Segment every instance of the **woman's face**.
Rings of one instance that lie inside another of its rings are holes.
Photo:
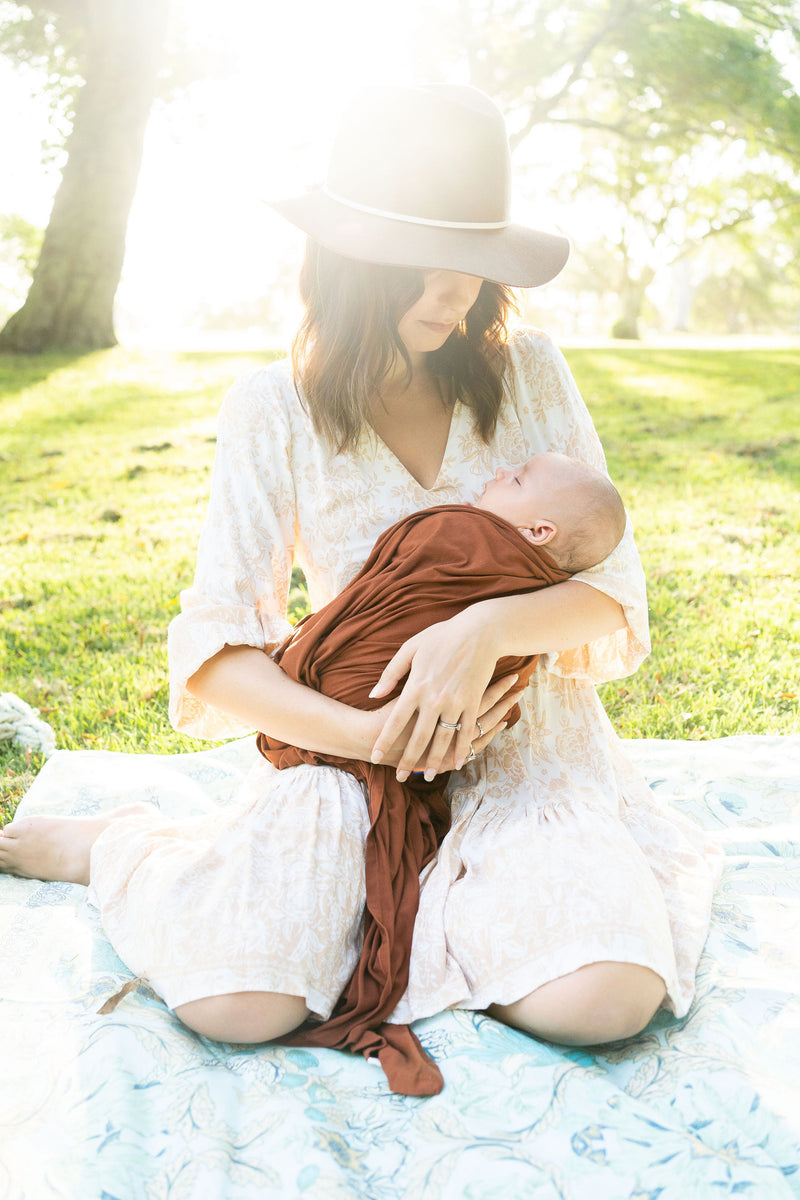
[[[412,356],[426,353],[439,349],[464,318],[476,300],[483,281],[478,277],[447,270],[424,271],[424,290],[422,295],[398,322],[398,332],[406,348]]]

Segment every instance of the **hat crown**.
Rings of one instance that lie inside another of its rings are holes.
[[[420,87],[374,86],[362,92],[343,117],[330,159],[325,190],[353,206],[411,220],[472,225],[507,223],[509,218],[511,174],[509,144],[501,112],[485,94],[472,87],[434,84]]]
[[[565,265],[570,243],[562,236],[513,224],[509,220],[511,176],[509,143],[502,114],[493,101],[476,87],[431,83],[414,87],[375,85],[361,92],[344,114],[332,152],[326,183],[301,196],[269,203],[323,247],[344,258],[383,265],[456,271],[510,286],[534,287],[554,277]]]

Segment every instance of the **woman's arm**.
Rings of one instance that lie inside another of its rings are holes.
[[[368,759],[376,733],[385,720],[384,710],[368,713],[353,709],[293,680],[263,651],[250,646],[228,645],[203,664],[187,682],[188,691],[202,701],[234,716],[249,727],[264,731],[272,737],[314,752],[364,760]]]
[[[272,737],[317,753],[369,761],[373,745],[397,701],[368,712],[350,707],[293,680],[264,651],[248,646],[228,645],[208,660],[192,675],[187,684],[188,691],[202,701],[237,718],[247,727],[265,731]],[[498,731],[498,726],[517,698],[507,692],[516,680],[514,676],[494,684],[479,700],[480,713],[489,715],[485,723],[485,735],[475,746],[482,750]],[[383,762],[397,766],[411,731],[400,725],[397,738],[386,741]],[[452,746],[449,753],[443,755],[440,770],[450,770],[454,764]],[[416,759],[410,769],[418,769]]]
[[[568,649],[591,642],[625,627],[626,619],[621,605],[610,596],[582,582],[569,580],[534,593],[503,597],[474,604],[462,614],[473,629],[482,629],[492,641],[498,656],[530,654],[532,644],[537,654]]]
[[[170,719],[176,728],[193,736],[218,739],[251,733],[255,725],[236,716],[236,708],[214,705],[213,691],[194,692],[188,685],[226,647],[252,648],[257,652],[275,649],[293,629],[286,617],[292,570],[297,509],[290,451],[292,443],[291,411],[292,387],[279,362],[235,382],[227,393],[220,412],[208,511],[201,533],[193,584],[181,593],[181,611],[170,624],[168,639],[170,678]]]
[[[372,694],[377,697],[388,694],[405,675],[409,677],[371,752],[372,761],[390,761],[383,757],[406,727],[414,729],[398,762],[398,778],[404,778],[423,757],[427,770],[439,772],[448,749],[458,767],[467,756],[471,742],[479,749],[474,735],[482,698],[498,660],[505,655],[527,655],[569,649],[623,629],[626,623],[622,607],[615,599],[585,583],[570,580],[529,594],[495,599],[474,604],[456,616],[427,629],[404,644],[385,669]],[[440,719],[463,724],[451,748],[451,733],[437,724]]]

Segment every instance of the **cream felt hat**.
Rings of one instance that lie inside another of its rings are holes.
[[[509,216],[511,171],[509,145],[502,113],[486,94],[468,85],[429,84],[415,87],[377,85],[364,90],[345,112],[334,144],[325,183],[302,196],[267,203],[320,244],[344,256],[364,261],[429,269],[449,269],[512,286],[529,287],[548,282],[562,269],[569,255],[569,241],[562,236],[510,223]]]

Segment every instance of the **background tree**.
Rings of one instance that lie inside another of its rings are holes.
[[[719,333],[732,334],[767,332],[783,327],[800,333],[800,233],[792,207],[787,204],[776,218],[763,222],[758,219],[745,224],[732,235],[703,243],[691,264],[691,283],[693,312],[703,327]]]
[[[595,63],[592,112],[576,121],[587,129],[580,186],[615,196],[620,214],[620,234],[615,247],[620,267],[619,289],[621,312],[612,332],[623,337],[637,337],[639,316],[646,289],[660,268],[670,265],[710,236],[716,239],[771,208],[793,203],[783,183],[795,170],[800,140],[800,102],[788,84],[762,27],[742,18],[738,5],[718,6],[715,11],[669,0],[637,13],[620,32],[618,48],[606,47]]]
[[[748,156],[740,142],[726,148],[723,141],[708,138],[686,144],[681,153],[679,143],[643,145],[622,138],[612,145],[592,135],[581,139],[582,168],[565,176],[560,187],[565,200],[577,193],[594,198],[595,234],[600,230],[612,257],[619,312],[612,331],[615,337],[638,338],[642,306],[652,281],[686,257],[701,261],[700,248],[708,241],[748,245],[750,252],[765,254],[774,243],[768,231],[779,216],[786,220],[798,208],[798,194],[780,161],[767,167]],[[677,325],[685,329],[688,314]],[[576,250],[584,251],[578,236]]]
[[[35,352],[58,348],[94,348],[114,345],[113,302],[123,265],[126,227],[140,168],[146,120],[155,95],[166,28],[168,0],[50,0],[45,4],[18,5],[19,12],[3,33],[3,49],[28,62],[54,57],[67,75],[72,68],[84,81],[78,89],[65,165],[27,298],[0,333],[0,350]]]
[[[421,37],[421,73],[431,70],[439,53],[446,55],[446,72],[459,73],[495,96],[510,115],[512,145],[520,148],[541,127],[568,127],[582,131],[580,166],[562,181],[562,194],[597,195],[615,261],[620,311],[614,332],[635,338],[646,291],[659,271],[690,251],[701,239],[737,229],[774,202],[778,211],[798,203],[790,185],[800,166],[800,102],[780,63],[800,41],[800,7],[795,0],[766,4],[741,0],[711,4],[690,0],[598,0],[531,3],[526,0],[455,0],[448,40],[441,40],[435,23]],[[709,157],[719,164],[731,146],[737,147],[737,175],[726,169],[715,190],[707,177]],[[447,8],[437,10],[440,27]]]

